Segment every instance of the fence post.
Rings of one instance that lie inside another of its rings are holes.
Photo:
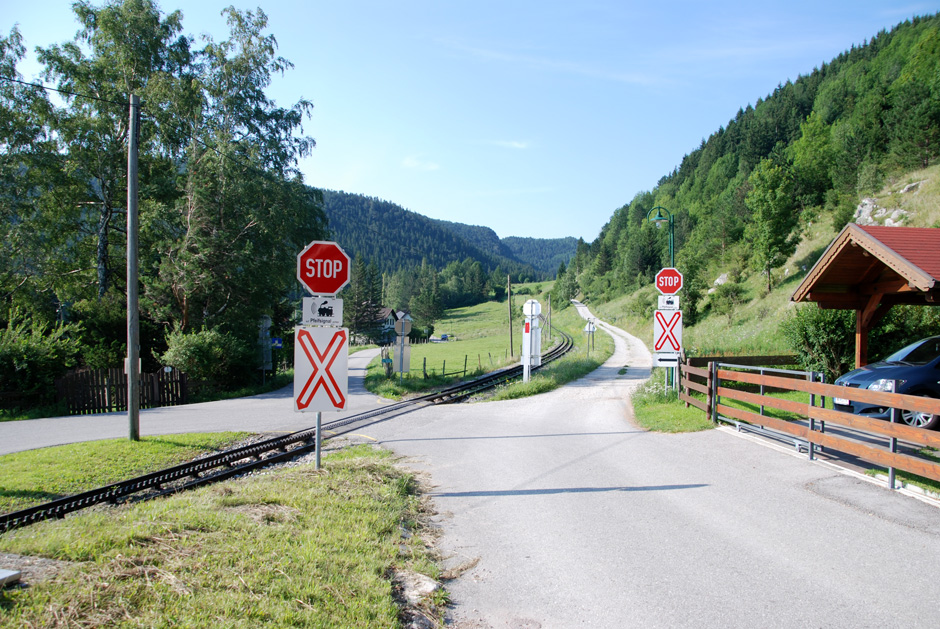
[[[717,416],[717,402],[718,404],[717,395],[718,384],[717,381],[717,363],[711,360],[708,364],[709,373],[708,380],[708,391],[709,389],[707,404],[712,422],[716,424],[718,423]]]
[[[815,445],[812,439],[812,435],[808,441],[808,460],[814,460],[815,456]],[[810,433],[815,431],[815,421],[813,417],[808,417],[808,427]],[[810,408],[815,407],[816,401],[816,395],[812,393],[810,395]],[[815,382],[815,372],[811,371],[807,373],[807,379],[811,382]]]
[[[896,477],[895,468],[892,466],[888,468],[888,481],[889,489],[894,490]],[[901,410],[898,408],[892,408],[890,414],[890,419],[891,423],[899,423],[901,419]],[[897,438],[892,436],[889,441],[890,445],[890,453],[897,453]],[[897,392],[898,386],[898,380],[893,380],[891,392]]]
[[[688,363],[681,357],[679,363],[677,370],[679,382],[679,386],[678,389],[680,393],[680,399],[683,392],[688,396],[690,395],[689,390],[687,384],[683,391],[683,380],[686,378],[691,378],[688,374],[684,372],[684,368]],[[686,400],[685,404],[685,408],[689,408],[690,404]]]
[[[466,354],[465,357],[465,361],[463,375],[464,379],[466,377],[467,367],[467,360],[468,358]]]

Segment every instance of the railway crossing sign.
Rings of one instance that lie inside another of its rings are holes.
[[[301,412],[318,411],[339,411],[345,408],[348,392],[348,330],[344,328],[324,328],[300,326],[295,328],[294,375],[294,401],[295,411]]]
[[[656,310],[654,318],[654,351],[659,352],[680,352],[682,345],[682,310]]]
[[[317,326],[334,327],[338,328],[342,326],[343,314],[343,299],[327,297],[306,297],[302,299],[302,317],[301,324],[305,326]]]
[[[676,268],[668,267],[660,270],[655,277],[655,287],[664,295],[674,295],[680,291],[683,285],[683,276]]]
[[[313,241],[307,245],[297,258],[297,278],[312,295],[335,295],[349,283],[350,271],[350,258],[335,242],[325,241]]]

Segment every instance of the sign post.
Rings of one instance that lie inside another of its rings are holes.
[[[400,373],[400,385],[402,384],[403,378],[403,374],[410,371],[410,342],[409,335],[412,328],[412,322],[405,319],[400,319],[395,322],[394,327],[397,334],[396,346],[397,346],[394,362],[394,369]]]
[[[350,258],[334,241],[312,241],[297,256],[297,279],[314,298],[304,298],[302,325],[295,327],[294,372],[294,411],[299,412],[313,411],[316,415],[316,469],[320,470],[322,442],[321,429],[322,411],[340,411],[345,408],[348,392],[348,353],[349,331],[342,326],[342,300],[334,298],[336,294],[350,283]]]
[[[655,277],[655,286],[662,295],[659,299],[659,308],[654,315],[654,366],[663,366],[670,369],[672,386],[675,387],[678,381],[677,372],[682,349],[682,313],[679,307],[679,298],[677,294],[683,287],[683,276],[676,268],[668,267],[660,270]]]
[[[535,300],[527,300],[523,306],[523,313],[525,317],[523,328],[523,339],[521,357],[521,361],[523,368],[523,382],[529,382],[531,367],[537,367],[541,365],[541,331],[539,315],[541,314],[541,304]]]

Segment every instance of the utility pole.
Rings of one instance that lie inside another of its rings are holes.
[[[511,275],[507,273],[507,286],[509,319],[510,341],[510,357],[514,356],[513,345],[513,332],[512,309]]]
[[[129,440],[139,441],[139,420],[140,384],[139,361],[140,352],[139,341],[139,301],[138,278],[138,233],[139,229],[138,210],[138,144],[140,113],[140,100],[138,95],[131,95],[129,110],[127,188],[127,365]]]

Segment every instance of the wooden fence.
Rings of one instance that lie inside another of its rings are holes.
[[[707,368],[681,364],[681,400],[706,412],[713,421],[738,422],[767,429],[804,442],[811,460],[819,448],[841,452],[889,469],[889,486],[894,487],[894,468],[899,469],[940,482],[940,464],[928,458],[898,451],[898,439],[917,446],[940,448],[940,432],[913,427],[900,422],[900,409],[940,415],[940,400],[923,397],[873,391],[816,382],[808,373],[801,378],[795,374],[759,373],[737,369],[727,364],[711,361]],[[825,408],[825,399],[839,397],[893,409],[894,419],[890,422]],[[802,392],[809,395],[809,402],[799,402],[766,394],[768,390]],[[767,407],[798,416],[797,420],[782,419],[762,413]],[[746,361],[739,357],[722,359],[736,365],[744,365]],[[759,407],[760,413],[744,409],[739,406]],[[740,402],[738,406],[731,406],[728,401]],[[753,393],[754,388],[764,393]],[[705,397],[694,396],[693,391]]]
[[[121,411],[127,410],[127,376],[121,368],[85,370],[73,372],[57,380],[55,384],[57,400],[66,402],[69,414],[88,414]],[[148,408],[186,404],[188,397],[188,382],[186,374],[174,368],[167,367],[151,374],[141,373],[140,378],[140,408]]]

